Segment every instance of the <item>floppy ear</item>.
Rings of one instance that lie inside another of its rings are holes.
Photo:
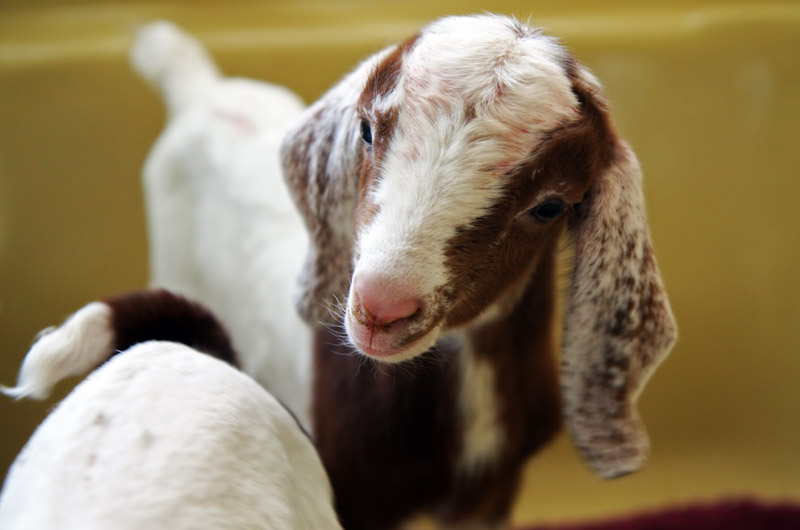
[[[286,181],[292,196],[303,217],[310,236],[310,246],[305,263],[299,277],[295,304],[301,316],[310,324],[334,323],[337,303],[346,298],[352,271],[353,220],[357,199],[359,175],[363,152],[360,142],[357,103],[373,63],[367,60],[336,85],[319,100],[302,114],[298,121],[286,132],[281,148],[281,160]]]
[[[638,470],[646,462],[649,451],[648,437],[634,404],[648,378],[668,353],[677,337],[677,329],[654,257],[647,224],[641,183],[642,177],[637,159],[628,146],[613,135],[601,101],[599,105],[610,140],[605,147],[604,162],[578,208],[573,229],[575,260],[572,282],[567,302],[561,372],[561,381],[566,422],[575,443],[592,469],[602,478],[611,478]]]

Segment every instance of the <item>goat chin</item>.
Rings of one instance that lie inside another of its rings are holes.
[[[380,329],[352,322],[348,315],[346,322],[346,331],[354,346],[363,354],[380,362],[395,363],[402,362],[416,357],[432,348],[441,334],[441,330],[437,327],[408,343],[395,344],[394,339],[397,335],[390,330]]]

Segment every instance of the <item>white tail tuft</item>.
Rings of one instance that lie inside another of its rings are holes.
[[[177,115],[186,104],[197,96],[203,93],[220,78],[218,68],[201,44],[174,24],[166,21],[156,21],[140,27],[136,33],[135,40],[130,52],[130,60],[133,67],[142,77],[161,92],[170,115]]]
[[[111,356],[114,342],[114,334],[111,322],[111,308],[102,302],[92,302],[82,308],[67,319],[60,327],[43,331],[26,356],[21,367],[16,387],[10,388],[0,386],[0,392],[16,399],[26,398],[41,399],[48,397],[55,384],[67,377],[86,374],[101,364]]]

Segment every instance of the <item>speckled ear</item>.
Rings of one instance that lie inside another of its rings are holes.
[[[295,302],[300,315],[311,325],[334,322],[338,303],[346,298],[352,270],[353,217],[357,200],[357,189],[363,152],[360,144],[359,123],[356,106],[371,67],[369,63],[364,63],[335,86],[305,112],[287,132],[281,147],[281,154],[284,176],[294,200],[304,219],[310,235],[310,246],[303,269],[299,277]]]
[[[601,477],[610,478],[636,471],[646,463],[649,451],[648,437],[635,406],[637,397],[651,374],[668,353],[676,339],[676,326],[654,257],[648,229],[641,183],[641,171],[636,157],[624,142],[614,140],[609,164],[595,179],[578,210],[574,227],[575,263],[567,308],[561,374],[566,422],[574,440],[592,469]]]

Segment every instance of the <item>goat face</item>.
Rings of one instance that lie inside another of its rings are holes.
[[[603,475],[619,474],[639,465],[647,443],[631,405],[648,375],[669,350],[675,338],[675,326],[652,253],[641,191],[641,175],[635,156],[614,133],[597,80],[554,40],[510,18],[487,15],[439,19],[408,41],[387,49],[365,62],[318,101],[288,132],[281,150],[285,176],[310,231],[312,244],[300,281],[299,311],[312,323],[338,321],[325,311],[346,297],[344,322],[350,341],[365,354],[388,362],[409,359],[431,348],[443,333],[511,309],[540,257],[567,225],[575,246],[575,264],[567,308],[561,376],[566,416],[578,444],[602,462],[595,467]]]
[[[497,307],[497,303],[533,267],[540,250],[561,230],[562,221],[587,190],[589,170],[544,172],[551,146],[586,120],[567,68],[571,59],[554,40],[509,19],[489,16],[442,19],[411,39],[384,52],[360,68],[354,113],[346,120],[358,162],[350,178],[357,178],[352,249],[354,268],[349,285],[344,321],[350,341],[362,352],[389,362],[410,358],[429,349],[444,332],[464,324]]]
[[[549,136],[579,119],[578,100],[562,64],[567,59],[559,45],[521,26],[499,24],[496,18],[471,19],[446,19],[380,58],[367,79],[357,105],[358,127],[362,146],[353,253],[355,266],[347,300],[345,322],[348,335],[361,352],[389,361],[410,358],[431,348],[442,333],[471,321],[491,308],[533,264],[540,250],[559,230],[561,216],[583,197],[587,185],[584,178],[541,174],[541,157]]]

